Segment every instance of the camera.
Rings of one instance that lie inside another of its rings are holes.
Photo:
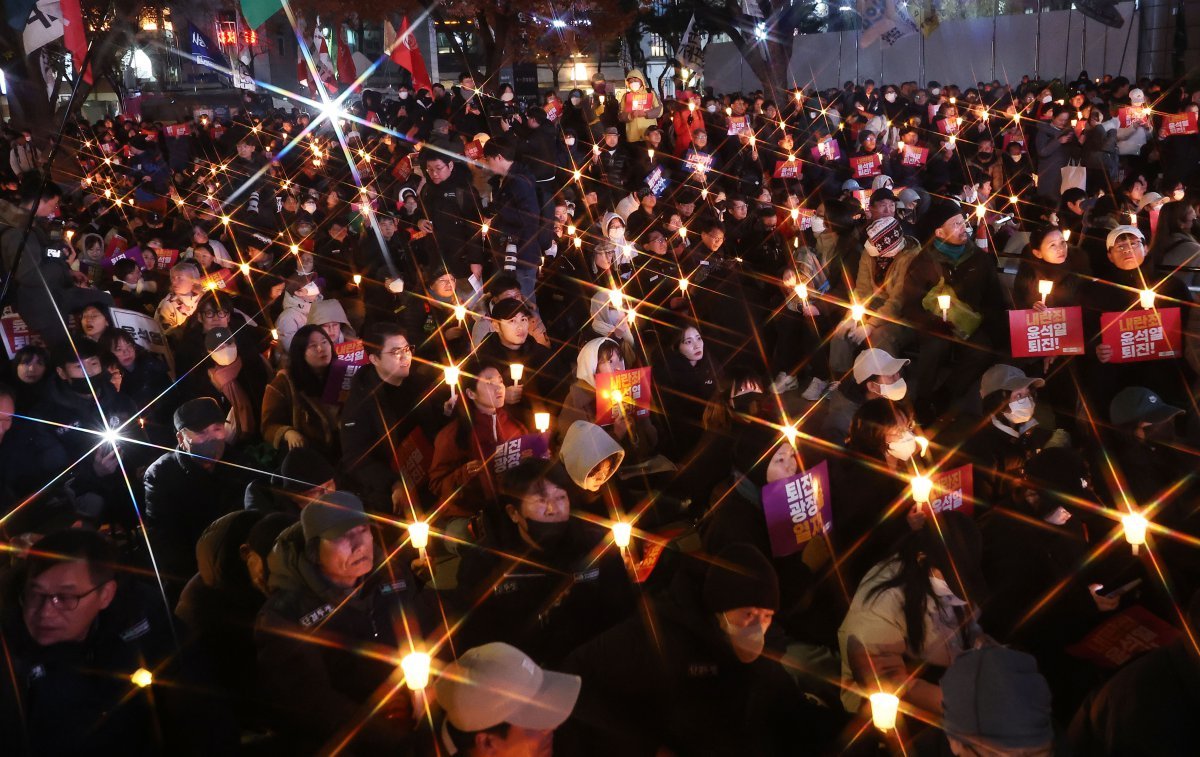
[[[64,241],[65,237],[64,222],[58,219],[48,222],[48,234],[49,240],[46,247],[45,253],[48,258],[60,259],[64,257],[65,248]]]

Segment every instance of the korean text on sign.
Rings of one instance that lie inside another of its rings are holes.
[[[973,477],[973,467],[969,464],[932,476],[933,486],[929,505],[933,512],[960,511],[968,515],[973,514],[974,504]]]
[[[1138,310],[1121,313],[1104,313],[1101,317],[1102,342],[1113,349],[1111,361],[1116,362],[1131,362],[1175,358],[1182,353],[1181,345],[1180,308],[1162,308],[1155,310]]]
[[[816,466],[785,479],[767,484],[762,491],[762,501],[771,542],[772,555],[782,557],[798,552],[811,539],[831,530],[832,526],[827,464],[823,462]]]
[[[1059,355],[1076,355],[1084,353],[1084,338],[1081,307],[1049,308],[1043,311],[1029,310],[1009,311],[1011,348],[1013,357],[1039,357]]]

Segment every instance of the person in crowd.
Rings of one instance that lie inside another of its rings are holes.
[[[597,376],[626,370],[625,360],[620,346],[612,340],[604,337],[588,341],[580,351],[577,361],[576,382],[571,386],[557,419],[557,428],[564,433],[576,422],[597,418]],[[611,418],[600,419],[603,426],[610,426],[609,433],[628,453],[643,459],[652,453],[658,442],[658,430],[648,415],[643,415],[634,408],[613,402]]]
[[[198,266],[190,261],[181,261],[170,269],[170,290],[159,303],[154,316],[164,332],[181,325],[194,313],[201,295],[201,274]]]
[[[908,396],[908,386],[902,372],[912,361],[894,357],[885,350],[872,347],[859,353],[855,359],[850,376],[839,382],[836,390],[829,395],[822,426],[822,435],[834,443],[841,443],[848,437],[852,421],[859,408],[867,401],[880,398],[899,403]]]
[[[966,651],[951,664],[939,682],[944,706],[941,728],[950,752],[956,755],[986,755],[998,757],[1048,757],[1056,753],[1057,738],[1051,713],[1051,689],[1045,678],[1039,673],[1036,660],[1022,651],[995,646]]]
[[[147,415],[156,422],[165,422],[165,406],[157,402],[169,389],[172,383],[168,365],[158,353],[153,353],[137,344],[126,330],[109,328],[100,336],[99,347],[115,359],[121,374],[119,393],[129,399],[140,414]]]
[[[293,339],[286,368],[279,371],[265,390],[261,407],[262,438],[278,450],[309,446],[327,460],[337,460],[340,456],[337,396],[330,396],[330,379],[334,345],[323,326],[309,325],[299,329]]]
[[[674,338],[660,365],[655,366],[653,373],[663,408],[663,416],[672,441],[673,458],[685,454],[703,429],[704,410],[720,379],[719,369],[713,360],[707,356],[700,323],[688,320],[674,331]]]
[[[19,412],[24,412],[36,405],[50,384],[50,374],[48,370],[50,357],[45,347],[37,344],[28,344],[18,349],[12,359],[8,384],[14,393],[16,407]]]

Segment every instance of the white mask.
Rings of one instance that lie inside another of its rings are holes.
[[[1031,397],[1026,397],[1009,403],[1009,411],[1005,413],[1005,417],[1014,424],[1022,424],[1028,422],[1034,416],[1035,402]]]
[[[1052,99],[1052,95],[1046,95],[1042,97],[1041,101],[1043,104],[1048,103],[1050,103]]]
[[[402,100],[408,99],[409,95],[410,94],[406,91],[402,91],[398,93],[398,98]]]
[[[634,80],[629,82],[629,89],[635,92],[640,91],[642,87],[642,83],[638,80]]]
[[[962,606],[967,605],[965,601],[955,595],[948,583],[942,578],[934,576],[930,576],[931,587],[935,595],[941,600],[947,604],[954,606]]]
[[[608,235],[609,240],[617,244],[622,244],[625,240],[625,232],[624,228],[615,228],[609,230]]]
[[[211,353],[212,359],[217,365],[224,366],[231,365],[237,358],[237,349],[236,345],[230,344],[225,344],[220,347]]]
[[[1043,518],[1044,521],[1053,525],[1060,526],[1065,525],[1072,517],[1070,513],[1064,508],[1060,506]]]
[[[888,452],[894,458],[901,461],[907,461],[912,458],[917,448],[917,444],[916,437],[910,432],[906,432],[904,437],[894,442],[888,443]]]
[[[810,227],[814,234],[823,234],[826,228],[824,218],[815,215],[811,220]]]
[[[878,393],[883,397],[894,402],[902,400],[906,395],[907,386],[905,380],[902,378],[891,384],[879,384],[879,388]]]
[[[514,98],[514,94],[511,92],[503,92],[500,97],[501,101],[506,102],[511,102]]]
[[[710,105],[706,107],[707,112],[712,113],[716,113],[718,107],[714,104],[710,104]]]
[[[317,206],[315,202],[305,202],[302,207],[305,211],[311,214],[315,213],[317,209]]]
[[[765,644],[765,634],[761,625],[757,623],[741,628],[732,626],[728,621],[724,613],[719,615],[720,628],[729,638],[735,654],[740,661],[747,664],[753,662],[762,654]]]
[[[894,103],[896,101],[897,97],[896,93],[893,92],[889,92],[884,95],[885,100],[890,103]]]
[[[568,146],[574,146],[576,142],[576,138],[567,138],[564,143]]]

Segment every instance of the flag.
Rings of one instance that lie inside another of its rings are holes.
[[[868,46],[879,40],[886,42],[889,46],[894,45],[899,39],[920,32],[901,0],[859,0],[859,10],[863,24],[860,36],[860,46]]]
[[[337,92],[336,77],[333,61],[331,58],[329,45],[318,22],[314,26],[312,54],[316,70],[317,77],[331,94]]]
[[[90,85],[94,82],[90,63],[85,70],[80,71],[87,57],[88,44],[86,36],[86,28],[83,21],[80,0],[61,0],[61,8],[63,16],[64,38],[65,45],[72,56],[74,70],[83,77],[83,81]]]
[[[23,33],[23,40],[25,52],[29,54],[64,35],[64,30],[60,0],[39,0],[29,11]]]
[[[681,39],[676,57],[681,68],[688,69],[691,76],[686,78],[698,77],[704,70],[704,51],[700,34],[694,32],[695,17],[693,15]]]
[[[242,14],[250,28],[256,29],[260,26],[283,7],[281,0],[240,0]]]
[[[35,8],[36,0],[9,0],[6,4],[6,9],[7,19],[10,27],[15,30],[23,29],[27,24],[31,11]]]
[[[188,27],[188,32],[190,44],[190,53],[197,63],[222,68],[228,68],[228,62],[224,55],[218,50],[216,45],[193,24],[189,22]]]
[[[417,91],[423,88],[432,92],[432,84],[423,58],[408,23],[407,17],[403,17],[399,38],[399,41],[392,50],[392,60],[411,74],[413,88]]]
[[[384,19],[383,26],[383,37],[384,49],[391,60],[399,65],[398,56],[403,54],[397,50],[397,34],[394,26],[389,19]]]
[[[348,40],[348,36],[344,25],[339,25],[339,38],[337,50],[337,67],[338,80],[344,84],[353,84],[357,79],[357,72]]]

